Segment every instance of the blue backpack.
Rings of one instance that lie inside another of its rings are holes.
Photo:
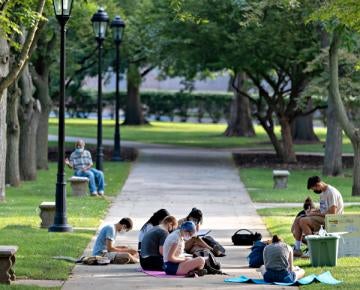
[[[249,267],[253,268],[257,268],[263,265],[264,264],[263,257],[263,253],[264,249],[267,244],[261,241],[255,241],[251,249],[251,251],[247,258],[248,258],[249,266]]]

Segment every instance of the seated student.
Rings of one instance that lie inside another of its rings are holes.
[[[292,283],[304,276],[305,272],[304,270],[298,267],[293,266],[293,251],[291,247],[285,243],[275,234],[272,239],[272,243],[268,245],[264,248],[263,254],[264,264],[260,269],[264,279],[267,282],[273,282]]]
[[[74,175],[81,177],[87,177],[89,180],[89,188],[91,196],[98,196],[96,195],[103,196],[104,194],[104,187],[105,185],[103,172],[92,167],[93,165],[91,154],[88,150],[85,150],[85,142],[81,139],[75,142],[75,149],[71,154],[69,159],[65,158],[65,164],[74,170]]]
[[[159,225],[154,227],[147,232],[144,236],[141,245],[140,257],[140,261],[141,267],[145,270],[152,270],[163,271],[163,246],[166,238],[171,232],[177,228],[178,224],[176,218],[172,216],[167,216]]]
[[[185,251],[188,253],[193,254],[198,251],[209,251],[213,252],[214,255],[218,257],[220,256],[224,256],[220,249],[221,246],[212,238],[208,240],[213,244],[211,245],[207,244],[202,238],[198,236],[193,236],[190,240],[185,242]],[[179,225],[179,226],[186,221],[193,221],[196,226],[196,231],[199,231],[200,227],[200,223],[201,225],[203,221],[203,215],[201,210],[196,208],[193,208],[189,214],[184,218],[178,221]]]
[[[302,210],[297,214],[295,219],[292,225],[291,232],[294,233],[294,227],[296,223],[297,223],[299,218],[304,217],[306,216],[306,212],[310,212],[312,210],[316,208],[315,205],[310,196],[308,196],[305,200],[303,206],[303,210]]]
[[[149,231],[149,230],[155,226],[159,225],[160,223],[165,217],[170,215],[170,213],[165,209],[161,209],[153,213],[153,214],[150,218],[142,227],[139,232],[138,239],[138,250],[142,249],[141,248],[141,244],[144,234]]]
[[[332,186],[327,184],[323,181],[317,176],[313,176],[308,178],[307,187],[309,190],[313,190],[315,193],[320,195],[320,209],[312,209],[306,212],[306,216],[297,218],[294,223],[292,232],[295,239],[294,256],[300,257],[302,256],[301,245],[302,235],[309,235],[320,230],[321,225],[325,225],[325,214],[343,214],[344,206],[342,196],[338,190]]]
[[[102,228],[96,240],[93,250],[92,255],[104,256],[110,259],[111,263],[117,264],[138,263],[138,254],[136,250],[125,246],[114,246],[117,234],[123,233],[127,232],[131,230],[133,226],[133,221],[129,218],[122,218],[117,224],[107,225]]]
[[[207,272],[203,269],[205,264],[205,259],[201,257],[192,258],[183,256],[184,242],[185,240],[189,240],[196,232],[196,227],[194,223],[190,221],[187,221],[182,224],[180,228],[172,232],[166,239],[164,243],[163,250],[164,269],[167,275],[185,275],[192,271],[200,276],[204,275]]]

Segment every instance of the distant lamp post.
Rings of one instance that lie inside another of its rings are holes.
[[[116,46],[116,58],[115,62],[116,80],[116,97],[115,120],[114,146],[112,160],[115,161],[122,161],[121,155],[120,138],[120,130],[119,111],[120,103],[119,86],[120,78],[119,80],[120,68],[120,45],[122,41],[125,25],[124,21],[121,20],[120,16],[116,16],[112,22],[111,21],[111,26],[113,34],[113,38]]]
[[[72,231],[72,227],[67,224],[66,209],[66,186],[64,168],[65,151],[64,149],[65,127],[64,117],[65,105],[65,40],[66,24],[70,17],[72,6],[72,0],[53,0],[54,11],[60,27],[60,80],[59,103],[59,112],[58,135],[58,167],[56,189],[56,206],[54,224],[48,228],[49,232],[67,232]]]
[[[91,19],[93,26],[95,37],[97,41],[98,45],[98,98],[97,102],[98,112],[97,137],[97,145],[96,168],[99,170],[103,170],[103,157],[102,134],[102,68],[101,64],[102,60],[102,45],[106,35],[107,26],[108,26],[109,19],[108,15],[103,8],[100,8],[92,17]]]

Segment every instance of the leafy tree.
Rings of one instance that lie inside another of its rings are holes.
[[[355,31],[360,32],[360,2],[355,0],[333,0],[322,3],[321,9],[314,12],[311,18],[313,20],[319,20],[325,24],[330,31],[331,35],[331,39],[329,53],[330,92],[330,97],[334,102],[337,114],[337,117],[345,133],[349,138],[351,140],[354,152],[353,182],[352,195],[360,195],[360,141],[359,126],[353,122],[350,121],[346,111],[344,103],[341,97],[339,86],[339,51],[342,41],[349,39]]]
[[[7,94],[7,90],[11,84],[13,84],[24,68],[28,60],[33,43],[43,12],[46,0],[28,1],[24,3],[20,0],[2,1],[0,5],[0,49],[1,63],[0,72],[1,76],[0,83],[0,160],[6,160],[6,120]],[[0,163],[0,200],[5,200],[5,162]],[[21,25],[29,27],[27,35],[22,45],[18,43],[14,39],[14,33],[21,34]],[[19,51],[16,56],[15,65],[9,69],[10,50],[9,43]]]

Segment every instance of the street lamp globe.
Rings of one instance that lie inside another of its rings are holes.
[[[108,14],[106,12],[103,8],[99,8],[99,10],[93,15],[91,19],[93,26],[94,33],[97,40],[104,40],[106,35],[106,32],[109,20]]]
[[[73,0],[53,0],[54,11],[57,18],[58,17],[65,17],[69,18],[71,14]]]
[[[125,22],[119,17],[121,16],[115,16],[115,17],[111,23],[111,27],[113,35],[113,38],[116,43],[120,43],[122,40],[125,27]]]

